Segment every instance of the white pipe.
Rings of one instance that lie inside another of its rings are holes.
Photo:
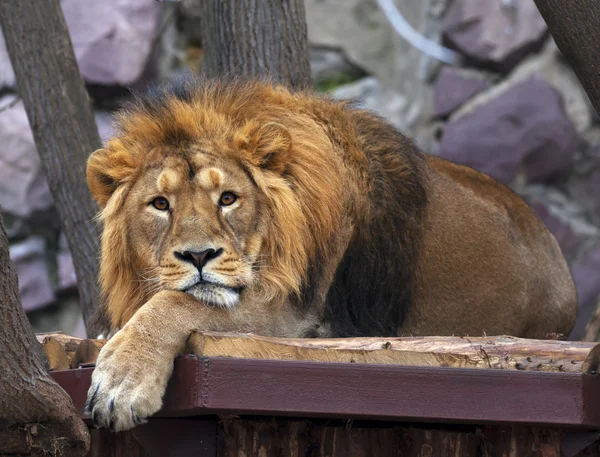
[[[447,64],[457,66],[461,64],[462,60],[462,56],[454,51],[444,47],[420,34],[409,24],[395,5],[393,0],[377,0],[379,6],[384,13],[387,19],[398,33],[413,46],[428,55]]]

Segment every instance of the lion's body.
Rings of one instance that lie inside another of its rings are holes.
[[[239,331],[288,337],[319,336],[463,335],[500,334],[540,338],[549,333],[569,333],[575,319],[576,295],[570,273],[556,241],[521,198],[482,173],[423,154],[406,138],[374,114],[307,93],[292,93],[265,83],[204,81],[198,85],[165,90],[142,101],[121,116],[118,136],[89,159],[88,183],[101,208],[104,225],[101,276],[110,328],[118,331],[105,358],[117,358],[118,348],[133,344],[127,332],[147,334],[152,327],[165,342],[164,356],[172,358],[193,329]],[[96,386],[104,379],[133,376],[129,367],[122,376],[106,364],[98,371]],[[164,197],[172,204],[167,211],[149,206],[155,197]],[[210,252],[209,262],[198,265],[188,252]],[[237,198],[230,207],[230,192]],[[127,362],[123,348],[121,365]]]

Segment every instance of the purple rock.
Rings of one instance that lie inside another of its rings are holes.
[[[45,178],[22,102],[19,102],[13,107],[6,110],[0,114],[0,137],[2,141],[2,147],[0,151],[0,202],[2,210],[21,217],[26,217],[37,211],[47,210],[52,204],[52,198]],[[11,97],[5,97],[0,100],[0,107],[10,102]]]
[[[71,254],[68,252],[59,252],[57,258],[58,263],[59,289],[63,290],[75,288],[77,286],[77,282],[73,263]]]
[[[559,95],[550,85],[540,78],[533,77],[511,88],[485,104],[447,124],[442,137],[438,155],[460,164],[467,165],[487,173],[504,184],[511,184],[522,165],[529,181],[538,182],[563,172],[570,167],[576,147],[579,143],[579,137],[572,123],[566,115]]]
[[[10,246],[10,256],[15,265],[16,270],[19,280],[19,292],[23,308],[27,312],[41,308],[51,303],[56,299],[50,281],[44,255],[45,245],[43,239],[39,238],[31,238],[21,243]]]
[[[97,111],[99,112],[95,112],[95,119],[99,134],[101,139],[104,144],[114,135],[113,127],[112,123],[113,119],[110,113],[102,111]]]
[[[84,323],[83,318],[80,318],[77,323],[76,328],[68,333],[72,335],[79,338],[87,338],[88,336],[85,327]]]
[[[580,244],[580,240],[571,227],[563,222],[558,218],[552,215],[546,206],[539,202],[531,203],[531,207],[546,226],[555,237],[563,253],[568,260],[575,255]]]
[[[140,77],[145,69],[150,57],[160,16],[161,6],[159,2],[146,0],[108,0],[98,1],[62,0],[61,4],[68,27],[80,70],[85,80],[89,82],[108,85],[124,85],[136,82]]]
[[[434,115],[437,117],[444,117],[448,115],[476,94],[488,88],[490,84],[487,80],[470,75],[450,67],[444,67],[441,72],[435,84],[434,95]]]
[[[578,340],[582,338],[587,324],[596,308],[598,298],[600,295],[600,245],[588,254],[586,258],[572,267],[572,273],[577,288],[578,298],[578,313],[575,327],[570,336],[570,339]]]
[[[445,38],[455,47],[468,56],[480,62],[509,67],[515,64],[521,56],[537,46],[545,34],[547,27],[533,0],[504,1],[498,0],[452,0],[445,15],[443,29]]]

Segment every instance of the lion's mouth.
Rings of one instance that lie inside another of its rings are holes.
[[[225,289],[233,291],[240,294],[244,287],[233,287],[218,283],[205,281],[206,280],[200,280],[183,290],[187,292],[193,289],[200,288],[209,290],[213,288],[221,289]]]
[[[239,302],[239,297],[244,288],[240,287],[233,287],[201,280],[183,290],[205,304],[210,305],[230,308],[234,306]]]

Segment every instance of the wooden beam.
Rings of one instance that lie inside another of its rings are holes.
[[[530,425],[584,429],[600,429],[600,377],[581,373],[529,372],[513,370],[447,368],[368,364],[244,359],[185,356],[176,359],[173,373],[163,400],[163,408],[155,417],[176,417],[210,415],[246,415],[394,421],[464,424]],[[50,374],[70,395],[76,408],[82,412],[91,380],[92,367],[75,370],[54,371]]]
[[[596,343],[550,340],[530,340],[507,336],[489,337],[436,337],[380,338],[318,339],[296,339],[274,338],[248,334],[205,333],[194,333],[190,338],[185,352],[202,356],[248,358],[258,359],[361,363],[464,368],[487,368],[517,370],[567,372],[596,371],[600,358],[600,344]]]
[[[508,336],[488,337],[447,337],[303,339],[276,338],[247,334],[203,332],[191,334],[185,353],[213,357],[227,357],[249,359],[287,360],[356,363],[487,369],[563,372],[597,372],[600,361],[600,343],[551,340],[527,340]],[[37,335],[51,361],[51,369],[64,369],[64,364],[57,365],[63,358],[57,353],[62,345],[69,366],[74,369],[81,364],[93,364],[106,340],[85,340],[58,333]]]

